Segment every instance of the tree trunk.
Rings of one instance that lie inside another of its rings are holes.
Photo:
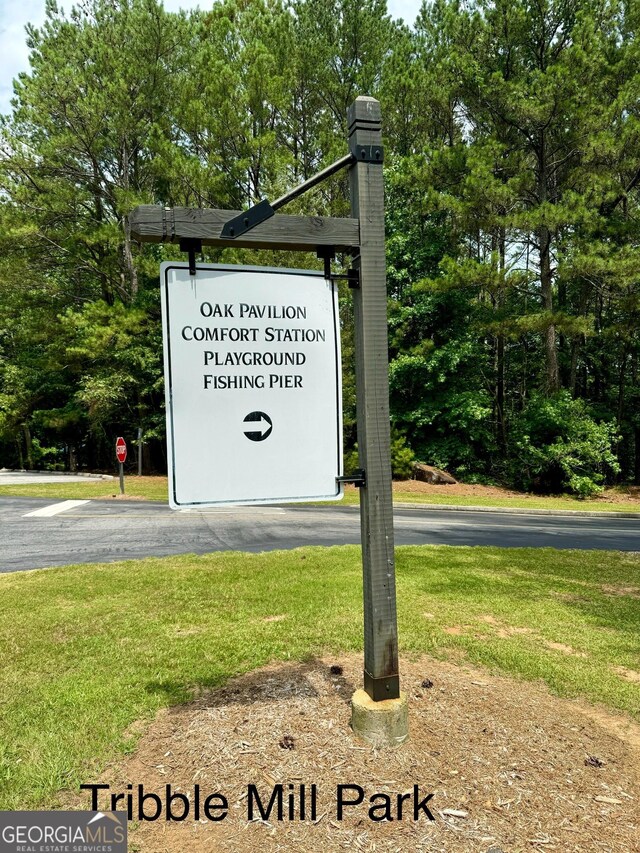
[[[26,459],[25,460],[25,466],[27,470],[32,470],[33,466],[32,451],[32,440],[30,430],[27,424],[23,424],[22,428],[25,444]]]
[[[618,382],[617,418],[617,426],[619,433],[621,430],[624,413],[625,395],[625,383],[626,367],[628,359],[628,352],[627,347],[624,347],[620,363]]]
[[[616,455],[621,466],[621,473],[616,478],[624,477],[626,472],[630,469],[631,463],[631,456],[629,448],[622,431],[625,406],[625,383],[626,367],[628,359],[628,348],[625,346],[621,357],[618,381],[617,420],[617,431],[619,436],[616,449]]]
[[[549,316],[549,322],[545,332],[546,389],[548,393],[556,393],[560,388],[556,340],[556,331],[555,326],[551,318],[554,306],[553,295],[553,276],[551,266],[551,248],[552,234],[549,228],[543,224],[537,230],[540,270],[541,293],[543,309]],[[538,200],[541,206],[548,201],[549,194],[547,166],[547,145],[544,131],[540,131],[536,153],[538,162],[538,172],[537,176],[538,190]]]
[[[505,398],[505,337],[501,330],[497,335],[496,344],[496,397],[497,419],[497,443],[500,450],[504,451],[506,443]],[[500,320],[503,306],[503,291],[506,257],[506,236],[504,227],[500,227],[498,238],[500,283],[500,288],[497,295],[497,308],[500,314]]]
[[[571,348],[570,387],[571,394],[574,398],[586,394],[586,388],[581,382],[581,388],[578,390],[578,365],[582,347],[586,345],[587,339],[585,334],[572,338]],[[583,279],[580,289],[579,298],[578,313],[581,318],[587,317],[591,284]]]
[[[135,300],[138,292],[138,279],[131,248],[131,230],[129,218],[125,213],[122,218],[123,234],[124,238],[123,253],[124,268],[129,281],[129,295],[132,302]],[[129,172],[130,164],[129,151],[126,139],[123,139],[121,150],[122,158],[122,181],[124,189],[128,191],[129,187]]]
[[[124,263],[130,286],[130,297],[132,301],[136,298],[138,291],[138,279],[131,247],[131,230],[129,217],[125,215],[122,219],[124,238],[123,255]]]
[[[571,345],[571,354],[570,373],[569,386],[571,394],[574,399],[577,395],[577,369],[580,344],[578,339],[574,338]]]
[[[634,428],[634,462],[633,471],[635,484],[640,486],[640,424],[636,424]],[[632,359],[631,376],[632,388],[637,388],[638,376],[638,355],[637,351],[633,353]]]
[[[541,291],[544,311],[551,315],[553,311],[553,282],[550,253],[551,241],[551,233],[546,226],[541,226],[538,233],[539,243]],[[550,393],[558,392],[560,386],[559,379],[558,360],[556,342],[556,330],[555,325],[551,320],[545,331],[546,390]]]

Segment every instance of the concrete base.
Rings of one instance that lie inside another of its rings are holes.
[[[400,698],[374,702],[364,690],[360,689],[353,694],[351,702],[352,706],[352,712],[351,723],[353,731],[360,737],[375,747],[396,746],[405,742],[408,737],[408,708],[407,695],[401,692]]]

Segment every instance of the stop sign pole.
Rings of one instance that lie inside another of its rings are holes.
[[[115,451],[116,449],[116,455],[119,465],[120,494],[125,494],[124,483],[124,477],[123,466],[127,456],[127,448],[126,443],[123,437],[118,437],[116,440]]]

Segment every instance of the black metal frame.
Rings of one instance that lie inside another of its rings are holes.
[[[376,702],[399,697],[400,693],[399,682],[399,674],[396,674],[374,678],[364,669],[364,688],[368,695]]]
[[[351,150],[351,154],[357,161],[367,163],[374,163],[379,164],[384,162],[384,150],[382,145],[361,145],[353,144]]]
[[[352,484],[359,488],[362,487],[366,487],[366,473],[364,469],[356,469],[353,475],[340,476],[336,477],[336,483],[347,483]]]
[[[201,253],[202,251],[202,241],[198,239],[185,238],[180,240],[179,245],[180,250],[188,253],[189,275],[196,276],[196,263],[195,256],[196,252]]]
[[[221,238],[234,239],[245,234],[256,226],[273,216],[277,210],[314,187],[329,177],[346,167],[352,165],[355,161],[377,163],[383,163],[383,146],[354,146],[351,152],[330,165],[271,203],[265,199],[225,223],[221,232]]]

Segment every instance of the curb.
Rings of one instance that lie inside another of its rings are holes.
[[[112,475],[100,474],[95,474],[84,472],[58,471],[51,471],[36,469],[29,470],[23,469],[12,469],[2,468],[0,471],[0,476],[3,474],[20,474],[35,475],[58,476],[62,477],[66,476],[83,477],[96,479],[111,480],[116,478]]]
[[[634,518],[640,520],[640,512],[600,511],[593,511],[529,508],[513,507],[497,507],[470,505],[459,505],[416,503],[399,503],[394,502],[393,506],[403,508],[418,508],[432,510],[497,513],[508,514],[539,515],[553,515],[584,517],[601,517]]]

